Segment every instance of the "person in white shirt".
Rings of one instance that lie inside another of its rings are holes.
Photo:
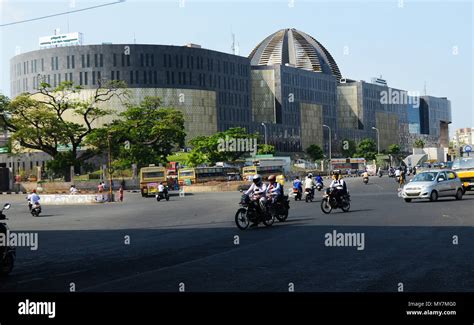
[[[345,182],[340,176],[339,172],[335,171],[333,173],[333,180],[330,185],[329,187],[335,189],[335,194],[336,200],[340,203],[342,196],[348,194],[347,187],[346,183]]]
[[[78,193],[78,191],[76,187],[74,186],[76,185],[71,185],[70,190],[70,194],[71,194],[73,195]]]
[[[259,201],[260,208],[264,211],[266,210],[266,197],[267,187],[265,183],[263,183],[262,178],[260,175],[256,174],[252,178],[253,183],[252,184],[248,190],[243,194],[245,194],[254,199],[258,199]]]
[[[317,185],[313,177],[312,173],[309,173],[306,177],[304,183],[304,187],[306,192],[306,189],[310,189],[312,194],[314,195],[314,189],[316,186]]]

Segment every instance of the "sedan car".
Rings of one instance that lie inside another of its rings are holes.
[[[414,199],[428,199],[431,201],[435,201],[440,197],[444,197],[451,196],[456,198],[456,200],[461,200],[463,195],[462,183],[456,173],[450,170],[431,170],[418,173],[409,183],[404,186],[401,192],[401,197],[403,197],[406,202],[410,202]]]

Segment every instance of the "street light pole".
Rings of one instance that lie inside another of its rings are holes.
[[[109,202],[112,202],[112,196],[113,192],[112,185],[113,187],[112,174],[112,158],[111,145],[112,135],[110,134],[108,134],[108,152],[109,178]]]
[[[265,145],[267,145],[267,128],[264,122],[261,123],[261,124],[264,128],[264,133]]]
[[[324,125],[322,126],[328,128],[329,134],[329,171],[331,171],[332,167],[331,163],[332,157],[331,140],[331,128],[327,125],[322,124]]]
[[[371,128],[377,132],[377,151],[379,155],[380,153],[380,142],[379,133],[379,129],[375,127],[373,127]]]

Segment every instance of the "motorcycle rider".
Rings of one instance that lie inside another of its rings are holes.
[[[34,205],[39,205],[40,198],[38,194],[37,193],[36,189],[33,189],[31,194],[27,197],[28,202],[30,211],[31,211],[32,207],[36,206]]]
[[[368,182],[369,179],[369,175],[366,169],[362,174],[362,176],[365,181],[366,178]]]
[[[340,177],[340,173],[337,171],[333,171],[333,175],[332,176],[333,180],[330,185],[329,187],[334,189],[334,192],[336,200],[340,205],[342,197],[343,196],[348,194],[346,182]]]
[[[267,196],[270,201],[271,199],[271,203],[273,204],[278,201],[278,200],[283,194],[283,190],[282,185],[278,182],[276,180],[276,176],[271,174],[268,178],[269,184],[267,190]]]
[[[294,181],[293,182],[293,188],[297,189],[300,194],[302,191],[302,183],[300,179],[299,180],[299,176],[296,176]]]
[[[323,187],[324,185],[323,180],[320,174],[319,173],[316,177],[315,181],[317,182],[315,183],[320,183]]]
[[[249,196],[250,197],[259,201],[259,205],[261,209],[262,213],[266,211],[266,197],[267,187],[265,183],[263,183],[261,175],[257,174],[252,177],[252,184],[250,187],[244,194]]]
[[[313,177],[312,173],[309,173],[306,177],[304,182],[305,192],[308,188],[313,196],[314,196],[314,189],[316,186],[317,185]]]

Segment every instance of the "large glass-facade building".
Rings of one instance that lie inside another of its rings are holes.
[[[71,81],[82,87],[81,96],[85,98],[89,97],[102,79],[126,81],[131,103],[137,103],[147,96],[161,96],[164,106],[171,106],[181,110],[185,117],[185,126],[188,140],[200,135],[207,135],[233,127],[240,126],[263,135],[267,132],[268,143],[274,145],[279,153],[295,153],[305,151],[309,145],[316,144],[329,151],[329,131],[331,133],[333,156],[338,156],[341,140],[348,139],[359,141],[366,137],[378,139],[374,127],[380,131],[380,148],[385,149],[392,144],[401,144],[403,151],[409,151],[415,138],[422,137],[437,145],[448,146],[448,125],[451,121],[451,109],[449,99],[429,96],[415,97],[402,90],[389,87],[385,84],[371,83],[343,78],[338,66],[333,58],[323,45],[310,35],[295,29],[282,29],[268,36],[246,57],[205,49],[193,44],[181,46],[124,44],[119,45],[109,44],[61,47],[38,50],[18,55],[11,59],[10,77],[12,98],[23,92],[35,93],[40,81],[45,81],[54,87],[63,81]],[[124,108],[123,103],[113,101],[103,104],[120,112]],[[107,123],[105,117],[97,123]]]

